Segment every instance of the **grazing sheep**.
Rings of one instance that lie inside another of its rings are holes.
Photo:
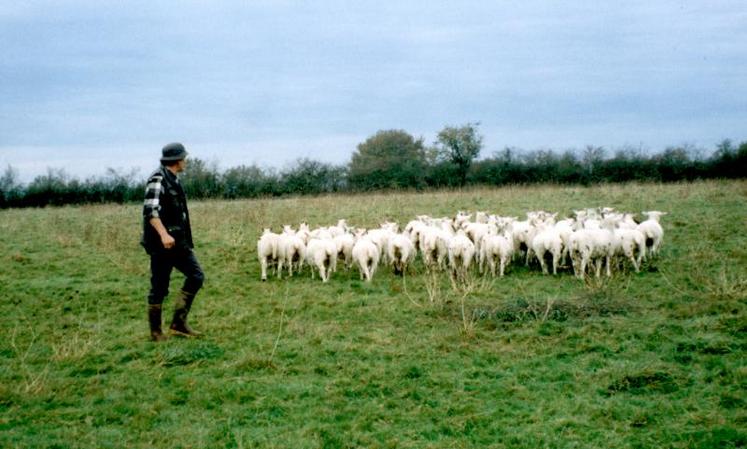
[[[506,266],[510,263],[513,256],[514,248],[513,242],[510,233],[504,234],[489,234],[484,237],[482,244],[480,255],[480,271],[482,274],[484,263],[487,261],[492,276],[496,277],[496,259],[498,259],[500,268],[499,271],[500,276],[503,278]]]
[[[435,268],[444,269],[448,256],[448,246],[452,236],[450,233],[440,228],[432,227],[426,227],[420,235],[420,245],[424,264],[428,269]]]
[[[398,275],[403,275],[408,265],[414,261],[416,254],[415,248],[409,237],[403,234],[396,234],[390,238],[388,243],[387,252],[389,262],[394,268],[394,273]]]
[[[472,241],[468,238],[463,230],[460,230],[451,240],[448,248],[449,262],[452,272],[452,277],[464,279],[475,256],[475,247]]]
[[[562,253],[563,244],[560,232],[555,226],[543,224],[537,228],[537,232],[531,242],[531,247],[532,251],[539,261],[543,274],[548,274],[548,269],[544,259],[547,252],[552,255],[553,271],[553,275],[557,275],[557,269]]]
[[[257,251],[261,269],[261,281],[267,281],[267,269],[270,262],[277,262],[278,252],[278,243],[281,235],[271,232],[270,228],[265,228],[257,244]]]
[[[654,211],[642,212],[649,218],[638,225],[637,229],[643,233],[646,239],[647,254],[651,254],[653,258],[658,255],[663,240],[664,232],[659,222],[661,216],[666,215],[666,212]]]
[[[598,279],[601,274],[601,267],[602,261],[606,261],[607,272],[607,276],[611,276],[611,259],[614,254],[613,241],[613,233],[607,230],[597,229],[581,229],[573,233],[570,238],[570,253],[574,263],[574,271],[576,276],[580,278],[584,277],[587,266],[593,262],[595,265],[595,274]]]
[[[328,282],[331,274],[336,268],[337,254],[337,248],[333,240],[329,239],[316,239],[312,238],[308,243],[306,251],[307,261],[311,267],[312,279],[314,278],[314,269],[317,269],[321,278],[324,283]]]
[[[286,230],[280,237],[278,243],[278,277],[280,279],[284,263],[288,268],[288,276],[292,277],[295,263],[297,272],[301,271],[306,254],[306,246],[302,238],[286,228]]]
[[[468,238],[472,241],[475,246],[475,250],[478,255],[480,250],[480,245],[483,238],[492,228],[490,224],[484,223],[469,223],[464,226],[464,231]]]
[[[394,233],[392,225],[386,225],[385,228],[372,229],[367,232],[366,236],[371,242],[375,244],[379,251],[379,259],[386,262],[386,257],[387,255],[386,250],[388,246],[389,239],[396,234]]]
[[[338,236],[333,239],[336,245],[337,249],[337,255],[338,259],[342,258],[344,262],[345,268],[349,270],[352,265],[352,250],[355,243],[355,237],[349,233],[345,233]]]
[[[528,219],[524,221],[514,221],[512,228],[512,238],[514,245],[514,254],[521,256],[522,252],[525,254],[526,264],[528,265],[530,253],[529,240],[533,227]]]
[[[630,261],[634,268],[636,273],[640,272],[640,266],[646,251],[646,238],[644,234],[635,227],[631,227],[627,217],[622,214],[609,214],[603,221],[603,227],[611,230],[614,234],[613,246],[615,255],[624,257]]]
[[[361,280],[365,279],[366,283],[371,281],[376,270],[380,259],[380,252],[378,247],[368,237],[362,237],[357,240],[352,251],[353,260],[358,266]]]

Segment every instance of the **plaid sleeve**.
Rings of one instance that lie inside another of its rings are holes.
[[[159,175],[155,175],[150,177],[147,184],[145,192],[145,197],[143,214],[147,221],[152,218],[159,218],[159,212],[161,208],[160,203],[160,196],[162,189],[162,177]]]

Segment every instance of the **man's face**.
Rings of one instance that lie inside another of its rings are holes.
[[[178,163],[175,166],[177,174],[182,172],[186,169],[187,165],[187,160],[186,158],[182,160],[177,162]]]

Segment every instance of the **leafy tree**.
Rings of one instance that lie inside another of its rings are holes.
[[[18,173],[12,166],[8,165],[0,178],[0,208],[8,207],[14,204],[21,195],[22,188],[18,180]]]
[[[359,145],[353,155],[349,167],[348,179],[351,186],[355,188],[365,190],[387,188],[419,188],[425,186],[426,153],[422,138],[417,140],[409,134],[401,130],[383,130],[378,132]]]
[[[218,197],[223,193],[220,183],[220,176],[217,162],[207,162],[198,158],[190,158],[186,169],[182,177],[182,183],[185,191],[188,196],[194,198],[213,198]]]
[[[440,153],[442,158],[455,166],[458,183],[462,186],[466,185],[467,175],[473,160],[479,155],[482,148],[482,136],[478,134],[477,129],[478,123],[469,123],[460,127],[456,127],[446,126],[443,130],[439,132],[437,141],[440,146]]]
[[[241,165],[241,166],[230,168],[222,175],[221,183],[223,186],[223,197],[229,199],[257,197],[263,195],[269,195],[277,193],[278,177],[273,173],[264,171],[256,165],[249,166]]]
[[[344,168],[335,166],[310,159],[299,159],[292,168],[282,173],[281,179],[281,183],[283,187],[283,193],[298,194],[312,194],[333,192],[341,190],[344,185]]]

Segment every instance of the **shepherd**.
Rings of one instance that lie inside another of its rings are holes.
[[[171,335],[187,337],[197,337],[201,334],[190,328],[187,322],[187,317],[192,307],[195,297],[204,283],[204,273],[195,255],[186,195],[177,175],[185,170],[187,165],[187,151],[182,143],[172,143],[163,147],[160,167],[150,175],[147,182],[143,212],[143,233],[141,243],[150,258],[151,286],[148,298],[148,314],[151,340],[158,342],[167,339],[161,328],[162,307],[164,300],[168,295],[171,274],[174,268],[181,272],[186,278],[174,301],[174,312],[169,331]]]

